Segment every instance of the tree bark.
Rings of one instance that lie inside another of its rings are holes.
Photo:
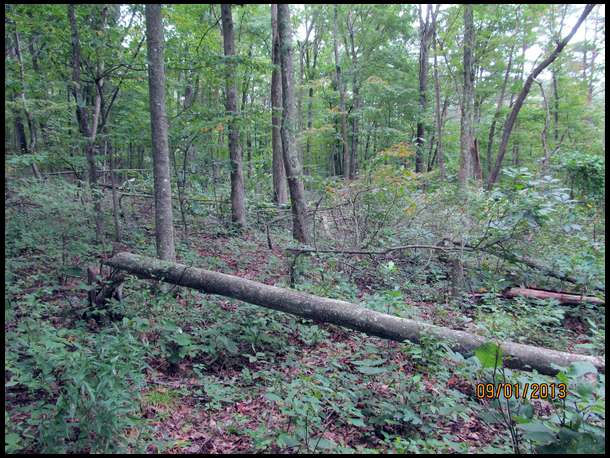
[[[115,165],[114,158],[113,149],[112,145],[108,139],[105,144],[108,150],[109,158],[109,168],[111,183],[111,190],[113,206],[113,215],[115,230],[115,242],[121,242],[121,233],[120,216],[118,196],[117,189],[117,185],[115,171]]]
[[[148,55],[149,93],[149,99],[151,118],[152,143],[154,170],[155,206],[155,219],[157,254],[160,259],[171,261],[175,260],[175,251],[170,172],[167,119],[166,114],[165,97],[164,44],[161,10],[161,4],[147,4],[145,8],[146,18],[146,28]]]
[[[464,82],[463,87],[460,130],[460,163],[458,176],[461,188],[464,188],[469,179],[473,178],[475,174],[474,162],[473,158],[474,150],[474,84],[473,55],[475,40],[473,18],[473,9],[472,4],[464,4],[464,22],[463,69]]]
[[[524,85],[516,100],[512,110],[507,119],[504,126],[503,133],[495,166],[489,178],[487,187],[490,191],[497,180],[508,145],[509,138],[518,115],[536,77],[555,60],[572,37],[576,32],[581,24],[589,14],[596,4],[588,4],[569,34],[561,41],[557,45],[551,54],[533,69],[531,73],[526,80]]]
[[[435,91],[435,117],[437,133],[437,154],[440,176],[441,181],[445,181],[446,174],[442,138],[442,130],[443,124],[441,112],[441,106],[440,83],[438,72],[437,53],[436,21],[434,17],[433,30],[434,62],[434,67],[433,71],[434,75]]]
[[[292,66],[292,37],[289,6],[281,3],[278,7],[278,32],[280,48],[281,75],[282,85],[282,103],[283,107],[281,129],[282,147],[284,161],[291,199],[291,205],[293,217],[293,237],[303,243],[309,243],[310,237],[306,217],[307,210],[302,179],[302,169],[297,155],[295,139],[296,116],[295,115],[294,78]]]
[[[23,111],[27,120],[30,137],[30,141],[29,148],[25,148],[33,153],[36,151],[37,141],[36,128],[33,116],[30,110],[28,110],[25,92],[25,75],[21,53],[20,40],[16,22],[14,25],[14,49],[18,64],[19,72],[19,76],[21,87],[18,95],[21,100],[22,108]],[[41,179],[42,177],[34,160],[32,163],[32,169],[34,174],[37,179]]]
[[[315,29],[316,31],[314,40],[313,55],[313,64],[310,66],[310,58],[309,47],[306,53],[307,75],[309,85],[307,107],[307,124],[306,147],[304,156],[312,165],[314,162],[311,157],[311,130],[313,127],[313,109],[314,89],[310,82],[314,76],[314,72],[317,66],[317,59],[319,50],[320,38],[317,27],[316,25]],[[310,173],[307,169],[305,173],[309,174]]]
[[[22,107],[28,121],[30,128],[31,144],[28,148],[28,143],[22,117],[19,109],[13,108],[16,143],[17,150],[24,154],[28,154],[30,150],[34,150],[36,138],[32,119],[30,114],[27,109],[25,94],[25,82],[23,66],[20,50],[19,39],[16,22],[12,21],[15,28],[13,37],[15,42],[13,46],[9,45],[5,47],[6,51],[5,56],[11,59],[16,58],[18,64],[21,87],[17,94],[11,94],[10,99],[16,106],[16,96],[20,99]],[[32,160],[32,170],[36,179],[41,179],[42,177],[36,163]]]
[[[503,296],[508,298],[521,297],[525,297],[535,299],[554,299],[563,304],[574,304],[589,303],[597,305],[601,305],[605,304],[605,301],[592,296],[588,296],[559,292],[542,290],[530,288],[518,288],[510,288],[503,292]]]
[[[514,43],[510,50],[508,63],[506,68],[502,86],[497,102],[495,111],[490,128],[488,138],[486,158],[488,176],[492,173],[492,155],[495,132],[496,127],[505,96],[507,84],[511,70],[514,51]]]
[[[559,97],[557,75],[557,71],[553,67],[551,68],[552,78],[553,99],[554,105],[553,113],[554,127],[554,140],[556,144],[559,140]]]
[[[272,126],[272,161],[273,181],[274,201],[279,205],[286,205],[288,201],[288,193],[286,177],[286,172],[283,158],[281,133],[282,89],[281,84],[279,46],[277,15],[277,4],[271,4],[272,30],[272,62],[274,66],[272,71],[271,84]]]
[[[80,133],[86,139],[85,152],[88,165],[88,172],[89,184],[92,191],[96,190],[97,184],[97,170],[95,160],[95,142],[97,131],[97,126],[101,103],[101,94],[97,93],[98,85],[93,88],[95,92],[92,122],[91,127],[89,124],[86,103],[83,96],[84,92],[82,86],[80,69],[81,63],[81,57],[80,42],[74,4],[68,5],[68,15],[71,31],[71,49],[72,81],[71,88],[76,104],[76,114]],[[93,195],[94,209],[94,214],[96,229],[96,242],[102,242],[103,238],[103,219],[101,203],[99,198]]]
[[[337,91],[339,92],[339,112],[341,131],[341,136],[343,164],[343,174],[345,178],[349,178],[351,168],[350,161],[350,155],[348,146],[347,125],[347,118],[345,102],[345,92],[343,87],[340,63],[338,49],[338,29],[337,24],[338,8],[337,4],[334,4],[333,29],[334,52],[335,62],[335,71]]]
[[[234,35],[233,24],[230,4],[221,4],[222,27],[224,48],[224,54],[227,59],[226,66],[226,110],[230,118],[229,123],[229,149],[231,164],[231,185],[232,219],[233,223],[240,229],[244,227],[246,223],[242,153],[239,131],[237,121],[239,114],[237,106],[236,73],[234,58],[235,54]]]
[[[428,56],[435,25],[435,19],[440,5],[437,4],[436,11],[432,14],[432,5],[428,4],[425,21],[422,14],[422,5],[418,6],[419,20],[419,34],[420,38],[419,61],[419,108],[416,132],[416,146],[415,169],[416,173],[420,173],[424,171],[424,162],[423,155],[425,136],[424,118],[426,109],[426,98],[428,74]]]
[[[353,103],[353,109],[351,115],[351,124],[352,129],[350,153],[350,179],[354,178],[356,174],[358,163],[359,137],[359,111],[361,106],[360,87],[360,82],[358,78],[360,71],[355,44],[355,40],[353,24],[351,18],[351,13],[348,13],[347,24],[349,34],[352,65],[352,81]]]
[[[483,337],[456,330],[393,316],[375,311],[344,301],[320,297],[288,289],[271,286],[234,276],[127,253],[119,253],[105,263],[106,264],[145,279],[157,279],[170,283],[197,289],[209,294],[216,294],[237,299],[253,304],[318,321],[330,323],[363,332],[370,335],[401,342],[406,340],[419,343],[423,336],[432,336],[446,341],[454,351],[469,354],[489,340]],[[569,353],[510,342],[502,342],[500,345],[506,358],[505,366],[528,370],[534,369],[546,374],[557,374],[555,365],[564,367],[576,361],[588,361],[602,372],[606,371],[604,358]]]

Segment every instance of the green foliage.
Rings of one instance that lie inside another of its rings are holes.
[[[27,320],[12,335],[12,351],[7,356],[6,369],[10,375],[6,388],[24,390],[27,395],[36,398],[30,419],[20,432],[25,439],[21,446],[29,449],[33,447],[52,452],[108,452],[125,450],[138,444],[122,435],[126,428],[140,429],[143,425],[139,418],[138,389],[142,387],[145,349],[137,340],[129,322],[125,322],[97,335],[90,335],[86,329],[57,329],[47,325],[32,327],[33,323]]]
[[[523,431],[524,438],[530,441],[537,453],[605,453],[605,376],[597,372],[596,368],[588,363],[574,363],[568,368],[563,370],[556,376],[556,380],[568,386],[568,396],[564,399],[557,399],[553,401],[555,413],[547,418],[521,418],[519,422],[519,429]]]
[[[571,187],[585,197],[597,200],[603,199],[605,194],[605,161],[603,156],[588,154],[578,151],[573,151],[562,155],[561,162],[562,169]]]
[[[267,250],[264,226],[284,213],[273,203],[269,92],[271,35],[268,5],[234,5],[238,113],[227,117],[225,69],[217,6],[165,4],[163,12],[172,195],[186,198],[175,206],[177,255],[181,263],[238,275],[307,292],[360,303],[373,310],[477,333],[489,341],[509,340],[600,355],[605,353],[605,308],[591,305],[564,306],[552,301],[498,298],[504,287],[522,285],[592,294],[605,284],[604,150],[603,17],[597,9],[589,16],[585,41],[572,40],[553,64],[547,92],[550,123],[544,131],[551,156],[547,177],[538,170],[544,153],[540,137],[548,113],[537,94],[529,94],[512,133],[500,180],[492,192],[455,187],[460,158],[459,84],[463,69],[463,5],[442,6],[436,21],[437,40],[427,57],[437,65],[444,134],[437,140],[432,67],[424,110],[420,106],[417,5],[336,5],[340,63],[345,91],[349,150],[358,142],[356,179],[340,179],[342,140],[335,73],[332,5],[291,6],[294,57],[303,67],[295,87],[299,126],[296,137],[314,236],[313,248],[379,251],[369,255],[327,253],[300,256],[292,271],[283,249],[292,245],[289,216],[268,228],[274,248]],[[104,453],[221,451],[229,443],[233,451],[345,453],[604,452],[605,377],[579,364],[551,378],[504,369],[496,343],[483,345],[468,359],[428,335],[418,344],[383,341],[344,329],[189,290],[178,295],[153,293],[140,280],[128,278],[122,303],[113,300],[106,312],[121,312],[123,321],[81,320],[87,302],[84,269],[112,251],[94,242],[92,200],[105,194],[87,189],[85,147],[89,141],[78,128],[69,68],[72,40],[66,5],[6,5],[5,190],[5,453]],[[152,200],[153,186],[143,5],[75,5],[80,42],[82,104],[91,118],[98,89],[102,95],[102,111],[94,149],[100,182],[107,183],[109,140],[121,181],[123,238],[119,248],[155,256]],[[582,10],[574,5],[474,5],[476,37],[475,128],[484,178],[488,176],[511,99],[524,85],[518,77],[523,47],[550,52],[568,21]],[[569,397],[540,404],[529,400],[481,402],[471,394],[477,379],[516,383],[567,382]],[[230,173],[227,121],[239,126],[249,226],[239,236],[230,230]],[[424,174],[413,174],[415,131],[424,122]],[[23,178],[34,164],[43,172],[75,171],[38,180]],[[110,198],[102,199],[106,236],[110,236]],[[548,271],[574,277],[573,287],[548,276]],[[518,260],[527,256],[549,268],[541,272]],[[380,251],[399,245],[436,245],[436,250],[424,248]],[[444,155],[447,179],[439,179],[439,151]],[[506,73],[509,81],[497,114],[498,96]],[[27,142],[26,155],[17,137],[22,124]],[[21,63],[15,53],[15,32],[19,32]],[[496,123],[496,136],[488,136],[492,121]]]
[[[502,367],[503,363],[502,356],[502,350],[500,346],[491,342],[489,342],[482,345],[475,350],[475,355],[481,363],[483,368],[490,368],[494,369],[498,367]]]

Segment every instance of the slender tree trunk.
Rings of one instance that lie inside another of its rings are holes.
[[[313,87],[309,87],[308,91],[307,114],[307,124],[306,145],[305,152],[304,156],[310,164],[314,164],[311,157],[311,130],[313,127],[313,100],[314,92]],[[306,169],[305,174],[311,174]]]
[[[309,243],[310,238],[306,219],[307,209],[305,199],[301,165],[298,159],[295,142],[295,106],[293,82],[294,78],[292,66],[292,37],[289,6],[281,3],[278,7],[278,33],[280,45],[280,53],[282,88],[282,99],[283,107],[281,133],[285,168],[291,197],[291,203],[293,218],[293,235],[295,239],[303,243]]]
[[[349,178],[350,170],[350,155],[348,146],[347,123],[345,100],[345,94],[342,81],[341,70],[338,49],[338,29],[337,24],[338,8],[337,4],[334,4],[333,29],[334,52],[336,75],[336,84],[339,95],[339,113],[341,125],[342,154],[343,160],[343,174],[345,178]]]
[[[424,171],[424,157],[425,128],[424,121],[426,106],[426,98],[428,74],[428,56],[434,29],[435,18],[431,18],[432,12],[432,5],[428,4],[425,22],[422,13],[422,6],[419,4],[419,26],[420,38],[419,61],[419,106],[416,131],[416,147],[415,170],[418,174]],[[437,10],[434,14],[434,17],[438,11],[438,4]]]
[[[553,135],[555,144],[559,142],[559,97],[557,75],[557,71],[553,65],[551,69],[552,77],[553,100],[554,104],[553,114],[554,126],[554,131]]]
[[[595,5],[593,4],[588,4],[569,34],[560,42],[549,56],[542,62],[536,66],[526,80],[524,85],[516,100],[512,110],[507,119],[504,125],[503,133],[495,166],[489,178],[487,188],[491,190],[497,179],[501,169],[503,159],[507,150],[509,138],[520,110],[527,96],[536,77],[555,60],[591,11]]]
[[[550,161],[550,153],[548,143],[548,133],[550,122],[550,112],[547,99],[545,93],[542,83],[536,81],[540,88],[541,94],[542,95],[545,112],[545,121],[543,129],[541,133],[541,138],[543,149],[544,154],[543,159],[541,165],[541,175],[547,174]]]
[[[435,94],[435,115],[437,134],[437,154],[440,176],[441,180],[444,181],[446,176],[443,147],[442,138],[442,128],[443,126],[441,112],[440,80],[438,74],[437,51],[436,22],[435,18],[433,26],[434,65],[433,74],[434,72]]]
[[[32,113],[28,110],[25,92],[25,75],[21,53],[20,39],[16,23],[14,23],[15,30],[14,31],[14,48],[19,70],[19,76],[21,87],[18,95],[21,101],[23,113],[24,113],[27,121],[30,137],[29,152],[36,152],[37,140],[36,129],[34,119]],[[42,178],[36,167],[34,171],[37,178]],[[35,164],[33,164],[34,168]]]
[[[314,39],[313,59],[313,63],[310,67],[309,48],[306,55],[308,81],[310,84],[308,91],[307,114],[307,128],[306,147],[305,156],[312,165],[314,162],[311,157],[311,130],[313,127],[313,107],[314,89],[311,84],[317,64],[317,60],[319,49],[320,38],[316,28],[316,35]]]
[[[492,169],[492,152],[496,126],[499,118],[505,95],[512,64],[514,49],[514,43],[509,53],[509,58],[504,77],[499,97],[498,98],[495,111],[490,128],[488,138],[486,158],[488,177],[491,173]]]
[[[20,154],[27,154],[31,151],[28,146],[28,142],[21,112],[20,110],[16,108],[16,97],[20,99],[21,104],[27,115],[23,88],[24,82],[22,66],[18,41],[18,37],[16,31],[16,23],[14,37],[15,43],[13,46],[9,45],[6,48],[6,58],[11,59],[16,58],[17,60],[20,71],[20,80],[22,88],[16,94],[11,94],[10,98],[14,105],[13,111],[16,143],[15,144],[16,149],[22,153]],[[37,179],[41,179],[40,173],[34,161],[32,164],[32,170]]]
[[[282,92],[280,69],[279,43],[277,17],[277,4],[272,4],[271,8],[272,22],[272,61],[274,66],[272,71],[271,84],[272,124],[272,159],[273,181],[274,201],[279,205],[286,205],[288,201],[288,193],[282,146],[281,132]]]
[[[26,134],[24,125],[20,114],[17,111],[15,114],[15,127],[16,141],[17,145],[16,145],[22,154],[28,154],[28,147]]]
[[[475,165],[473,160],[474,142],[473,127],[474,107],[473,103],[474,93],[473,52],[475,39],[474,35],[473,14],[473,9],[472,4],[464,4],[464,30],[463,71],[464,79],[462,99],[460,139],[460,158],[459,179],[461,188],[464,188],[469,179],[473,178],[475,174]]]
[[[231,60],[235,57],[234,35],[231,8],[231,4],[221,4],[222,25],[224,49],[225,58],[228,58],[226,65],[226,111],[230,117],[229,124],[229,149],[231,164],[231,188],[232,220],[239,230],[246,225],[244,186],[242,156],[242,152],[237,121],[239,114],[237,106],[237,98],[235,70],[235,62]]]
[[[118,194],[116,190],[117,186],[116,179],[116,175],[114,171],[115,167],[114,156],[114,152],[111,144],[109,140],[106,140],[106,148],[108,149],[109,157],[109,170],[111,181],[111,185],[113,208],[113,215],[115,230],[115,242],[121,242],[121,234],[120,215],[118,198]]]
[[[353,110],[351,118],[352,130],[351,142],[350,171],[350,178],[354,178],[357,171],[359,143],[359,111],[361,106],[360,89],[360,83],[358,77],[360,71],[355,44],[355,40],[353,26],[351,19],[351,15],[348,15],[348,20],[347,24],[349,33],[351,53],[352,63],[352,80],[353,102]]]
[[[169,158],[168,131],[165,102],[164,42],[161,9],[161,4],[146,4],[145,10],[146,18],[146,28],[148,55],[149,97],[151,120],[153,160],[154,166],[155,208],[155,218],[157,254],[161,260],[175,261],[175,251]]]
[[[101,94],[97,92],[98,86],[92,87],[95,92],[92,122],[91,127],[89,124],[86,103],[83,96],[83,91],[80,72],[81,58],[80,42],[74,3],[68,6],[68,17],[71,29],[72,91],[76,104],[76,112],[80,133],[86,140],[85,152],[88,165],[88,172],[89,184],[92,191],[95,191],[97,187],[97,170],[95,160],[95,142],[101,105]],[[96,242],[103,242],[103,217],[100,199],[94,193],[93,199],[94,205],[94,214],[96,229]]]

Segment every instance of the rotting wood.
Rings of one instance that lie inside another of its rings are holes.
[[[91,288],[88,293],[89,305],[91,307],[104,307],[109,299],[113,298],[119,301],[122,301],[122,285],[126,275],[122,272],[115,270],[110,273],[107,278],[99,278],[100,276],[104,277],[99,273],[99,270],[93,267],[87,267],[87,280]]]
[[[145,279],[158,279],[166,282],[199,290],[209,294],[217,294],[310,319],[334,324],[363,332],[370,335],[401,342],[407,340],[418,343],[423,336],[433,336],[446,341],[453,350],[465,354],[469,354],[490,339],[469,333],[381,313],[344,301],[319,297],[309,294],[288,289],[276,287],[230,275],[123,252],[106,261],[105,264]],[[554,374],[558,371],[557,367],[565,367],[574,362],[583,361],[589,362],[603,372],[605,371],[605,358],[570,353],[510,342],[501,342],[500,345],[506,357],[505,365],[509,367],[530,370],[534,369],[544,374]]]
[[[605,301],[596,297],[580,295],[571,293],[557,292],[538,289],[513,287],[508,289],[503,292],[503,295],[508,298],[520,297],[524,297],[536,299],[554,299],[563,304],[574,304],[589,303],[597,305],[601,305],[605,304]]]

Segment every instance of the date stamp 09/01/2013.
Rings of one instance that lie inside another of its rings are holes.
[[[489,383],[478,383],[476,386],[476,396],[480,399],[497,399],[501,397],[519,399],[565,399],[568,393],[566,384],[562,383],[534,383],[516,384],[501,383],[497,384]]]

